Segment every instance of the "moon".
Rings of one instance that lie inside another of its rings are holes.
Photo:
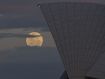
[[[33,47],[34,46],[41,47],[43,44],[43,37],[40,33],[36,32],[32,32],[28,34],[31,35],[35,36],[33,35],[37,36],[38,34],[38,37],[28,37],[26,38],[26,42],[27,46]]]

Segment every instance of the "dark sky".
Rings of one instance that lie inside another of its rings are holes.
[[[53,39],[47,25],[39,8],[34,5],[38,2],[35,3],[31,0],[0,0],[0,35],[2,35],[2,37],[0,37],[0,79],[59,79],[64,70],[64,68],[57,50]],[[33,30],[42,34],[44,38],[44,42],[42,47],[30,47],[26,46],[25,37],[28,33],[32,32]],[[102,55],[101,59],[95,64],[94,68],[90,71],[88,75],[91,76],[95,76],[100,77],[103,79],[105,78],[105,74],[102,73],[105,73],[104,66],[105,55]],[[16,37],[16,35],[23,35],[23,37],[21,38]],[[105,3],[105,1],[104,0],[100,0],[101,3]],[[98,0],[90,0],[93,1],[100,1]],[[80,0],[83,1],[89,1],[87,0]],[[7,37],[10,36],[12,35],[12,37]],[[51,1],[53,0],[48,0]],[[76,1],[78,0],[74,0]],[[5,35],[6,33],[7,35]]]
[[[0,0],[0,79],[59,79],[64,69],[61,61],[59,55],[52,37],[47,26],[39,9],[33,5],[33,1],[29,0]],[[26,35],[31,32],[32,32],[35,31],[41,33],[44,38],[44,42],[42,47],[30,47],[26,46],[26,41],[25,43]],[[22,37],[19,37],[20,36]]]

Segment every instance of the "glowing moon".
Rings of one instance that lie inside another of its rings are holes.
[[[43,37],[40,33],[36,32],[32,32],[28,34],[31,35],[35,36],[34,35],[39,37],[28,37],[26,38],[26,42],[27,46],[36,46],[41,47],[43,43]]]

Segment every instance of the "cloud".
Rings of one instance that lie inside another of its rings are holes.
[[[16,19],[11,18],[3,19],[4,18],[0,19],[0,29],[5,29],[10,28],[8,29],[13,28],[28,28],[29,27],[38,28],[42,27],[40,28],[46,28],[47,25],[45,25],[47,24],[41,21],[38,21],[34,18],[29,18],[25,17],[23,18],[14,18]]]
[[[22,34],[9,33],[8,33],[0,33],[0,38],[8,38],[15,37],[20,38],[33,37],[39,37],[39,35],[34,36],[36,35],[34,35]]]
[[[43,45],[42,47],[49,48],[56,48],[56,46],[52,37],[51,33],[49,32],[44,32],[40,29],[38,28],[34,29],[36,28],[22,28],[18,29],[0,29],[0,36],[1,40],[0,38],[0,43],[1,47],[0,45],[0,51],[3,51],[15,49],[15,48],[27,46],[26,41],[26,37],[34,37],[32,36],[27,35],[31,32],[38,32],[42,34],[40,35],[42,35],[44,40]]]

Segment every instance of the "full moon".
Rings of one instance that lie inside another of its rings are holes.
[[[28,34],[31,35],[36,36],[34,37],[28,37],[26,38],[26,42],[27,46],[32,46],[30,47],[36,46],[41,47],[43,43],[43,37],[40,33],[36,32],[32,32]]]

